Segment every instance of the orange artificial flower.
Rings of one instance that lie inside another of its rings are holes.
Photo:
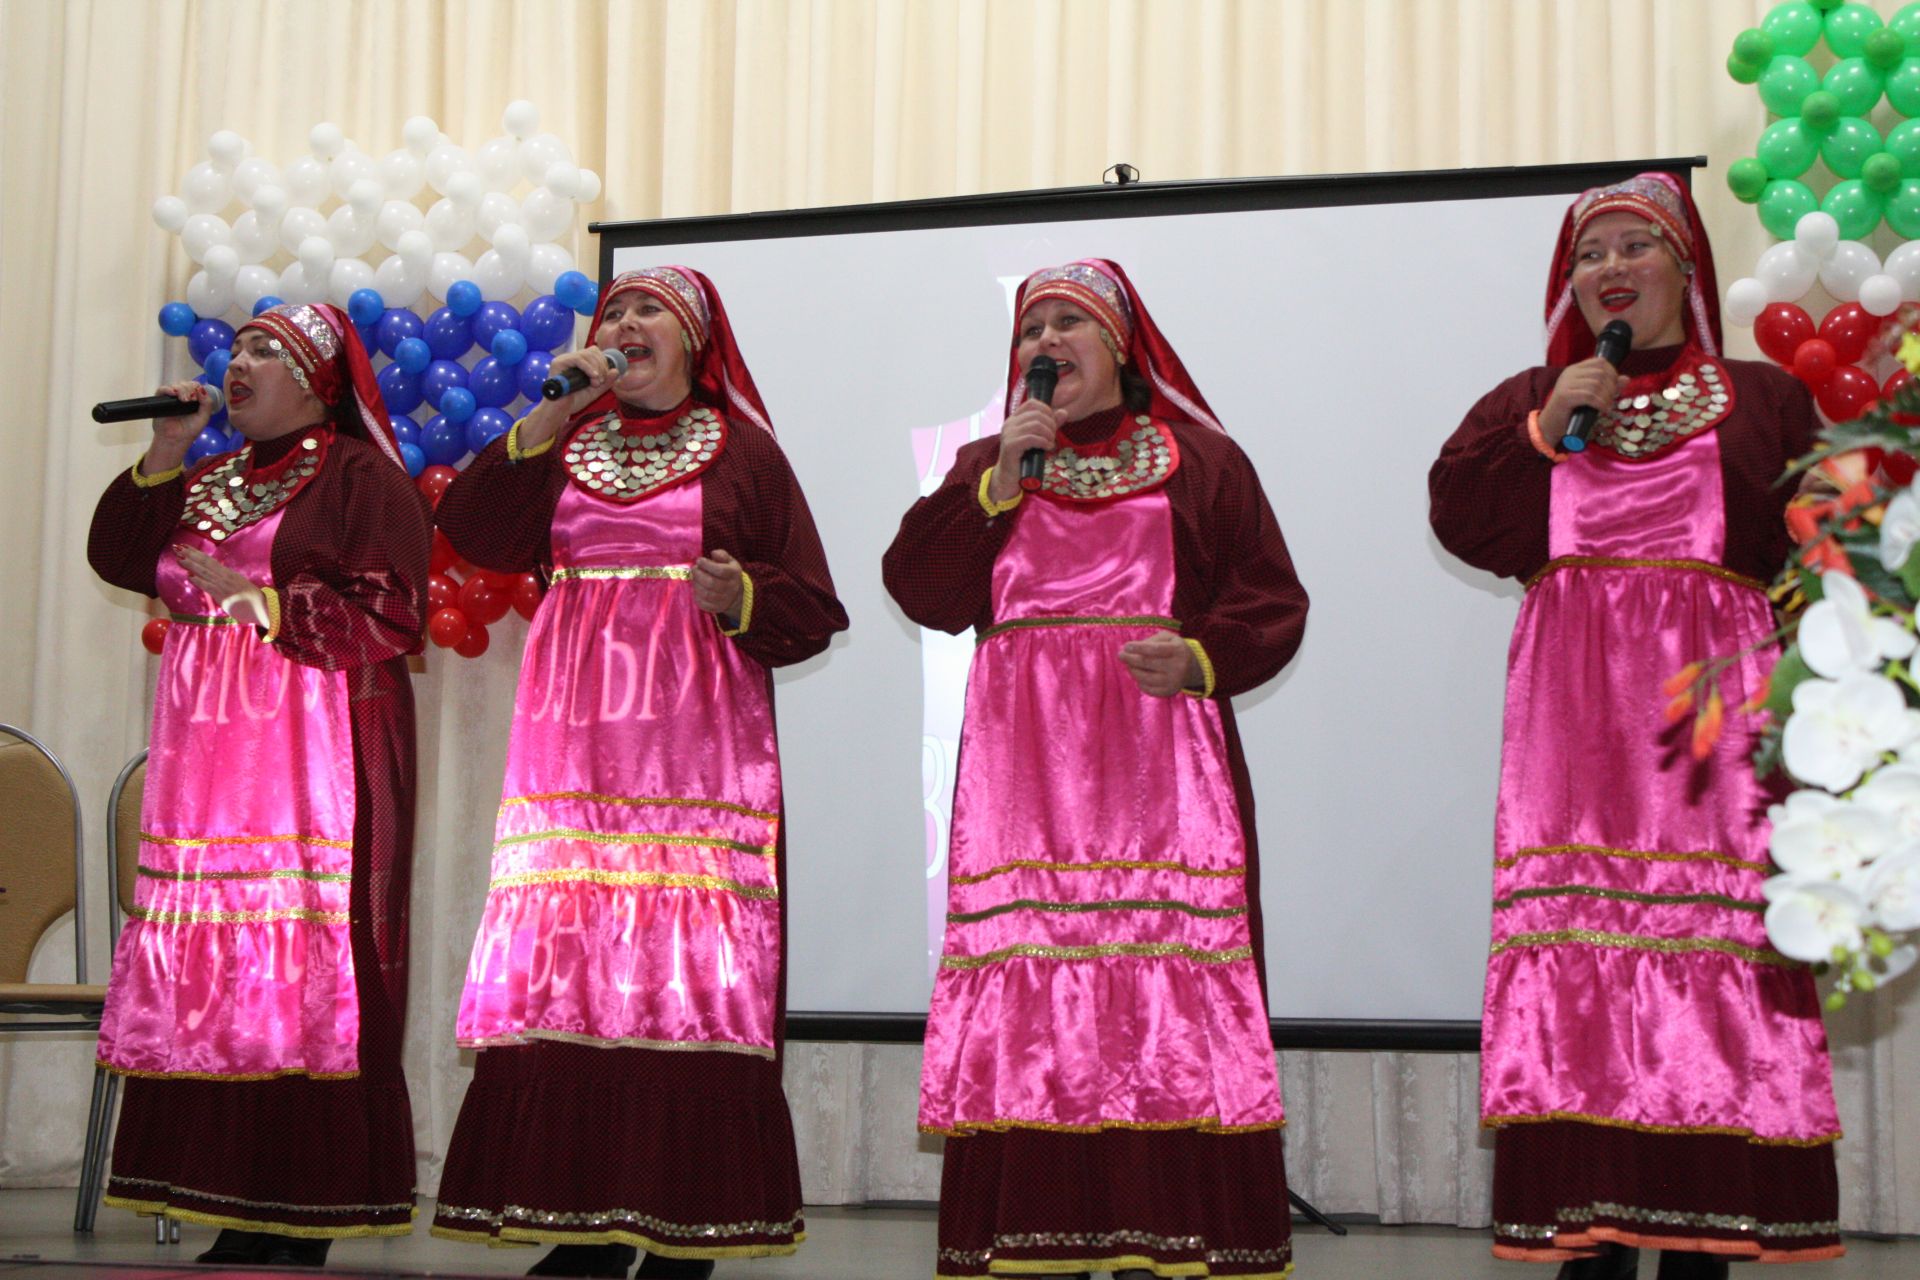
[[[1711,755],[1714,746],[1720,736],[1724,720],[1724,703],[1719,689],[1716,684],[1709,692],[1704,710],[1696,719],[1692,737],[1691,750],[1695,760],[1704,761]]]
[[[1662,694],[1670,698],[1675,697],[1694,683],[1700,677],[1704,663],[1696,661],[1688,664],[1668,678],[1661,687]]]
[[[1664,710],[1665,719],[1670,724],[1677,723],[1687,715],[1694,705],[1694,694],[1691,688],[1687,688],[1669,701]]]

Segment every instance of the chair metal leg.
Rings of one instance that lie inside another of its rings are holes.
[[[106,1072],[96,1064],[93,1081],[88,1120],[84,1141],[73,1227],[76,1233],[91,1232],[93,1216],[90,1212],[94,1183],[97,1135],[103,1126],[102,1113],[105,1107],[106,1095]]]
[[[167,1219],[170,1230],[170,1243],[178,1245],[181,1239],[181,1225],[178,1219]]]
[[[110,1147],[114,1128],[120,1081],[120,1076],[107,1072],[105,1100],[102,1108],[98,1133],[94,1136],[91,1160],[92,1178],[87,1195],[83,1230],[89,1232],[93,1230],[107,1179]]]
[[[157,1246],[162,1246],[168,1243],[168,1219],[163,1213],[155,1216],[155,1242]]]

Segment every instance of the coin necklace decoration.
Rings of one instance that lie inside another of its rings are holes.
[[[568,441],[563,458],[573,483],[597,496],[626,504],[694,477],[710,466],[723,448],[726,436],[726,420],[709,408],[697,405],[656,430],[634,435],[614,412],[582,428]]]
[[[1071,501],[1096,502],[1148,491],[1164,483],[1178,467],[1179,454],[1171,429],[1145,415],[1139,415],[1123,425],[1113,438],[1104,444],[1080,448],[1065,443],[1049,455],[1042,483],[1042,492]]]
[[[1614,404],[1603,410],[1590,442],[1631,460],[1648,457],[1718,424],[1732,411],[1732,382],[1719,362],[1702,356],[1696,364],[1677,363],[1664,379],[1665,386],[1653,391],[1620,396]]]
[[[251,466],[255,448],[252,443],[199,474],[188,487],[181,525],[200,533],[217,543],[276,512],[318,472],[332,434],[329,429],[311,429],[286,456],[255,471]]]

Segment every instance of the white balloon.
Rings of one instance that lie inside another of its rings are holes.
[[[322,122],[313,126],[309,133],[309,146],[314,156],[323,161],[331,160],[341,153],[347,146],[347,141],[342,130],[336,125],[329,122]]]
[[[455,173],[469,171],[472,167],[471,157],[464,149],[451,143],[442,143],[434,147],[428,154],[424,163],[424,172],[427,183],[440,195],[448,195],[447,182]]]
[[[205,251],[204,265],[209,278],[219,284],[230,284],[241,265],[240,255],[234,246],[230,243],[213,245]]]
[[[302,243],[311,237],[324,236],[327,226],[327,219],[316,210],[309,207],[297,206],[288,209],[282,217],[279,226],[280,241],[286,251],[297,255]]]
[[[539,133],[523,141],[519,147],[521,175],[527,182],[536,184],[544,181],[548,169],[556,163],[572,163],[572,158],[562,140],[552,133]]]
[[[425,291],[428,275],[426,265],[411,263],[396,254],[383,261],[374,273],[373,285],[389,307],[411,307]]]
[[[234,196],[245,204],[252,205],[259,189],[264,186],[279,187],[282,179],[279,170],[264,158],[253,156],[241,159],[233,170],[231,179]]]
[[[402,127],[402,139],[406,149],[423,160],[439,140],[439,127],[432,118],[422,115],[407,118]]]
[[[1754,322],[1768,303],[1767,287],[1756,278],[1748,277],[1734,281],[1727,289],[1725,299],[1725,317],[1731,324],[1746,326]]]
[[[573,198],[579,203],[586,204],[594,202],[600,197],[603,189],[601,180],[598,174],[591,170],[582,168],[579,172],[579,189]]]
[[[544,185],[556,195],[570,200],[575,198],[579,189],[581,172],[579,168],[569,163],[560,162],[550,165],[544,177]]]
[[[516,186],[521,177],[518,156],[519,141],[510,135],[501,135],[488,140],[475,153],[476,171],[488,192],[505,192]]]
[[[401,237],[409,232],[420,229],[424,226],[424,215],[412,202],[402,199],[390,199],[381,205],[376,221],[376,233],[381,244],[390,250],[399,251]]]
[[[324,288],[315,288],[301,264],[297,261],[288,265],[278,278],[272,292],[287,303],[310,303],[324,300]]]
[[[471,171],[461,171],[450,175],[446,183],[445,196],[465,208],[476,208],[484,193],[484,187],[478,174]]]
[[[340,205],[328,217],[326,236],[337,256],[346,258],[357,257],[371,249],[377,238],[377,216],[363,216],[352,205]]]
[[[243,137],[234,131],[222,129],[211,135],[208,142],[209,158],[215,166],[230,173],[246,156],[248,145]]]
[[[377,163],[377,177],[382,187],[384,197],[389,200],[411,201],[424,184],[424,169],[421,160],[406,148],[400,148],[390,152]]]
[[[461,250],[473,239],[476,225],[476,210],[471,206],[463,206],[448,198],[443,198],[435,203],[426,213],[424,227],[433,240],[435,249],[442,252],[453,252]]]
[[[204,263],[207,251],[215,245],[232,245],[232,230],[225,221],[216,215],[207,213],[196,213],[187,219],[180,233],[183,246],[191,259],[196,263]]]
[[[280,243],[277,224],[264,220],[256,209],[241,214],[233,223],[231,243],[241,264],[260,264],[280,250]]]
[[[375,279],[375,273],[372,267],[357,258],[348,257],[336,260],[332,265],[328,274],[330,300],[340,307],[346,307],[351,296],[356,290],[372,287]]]
[[[476,216],[476,229],[481,236],[491,242],[496,231],[504,223],[517,223],[520,219],[520,203],[504,192],[490,191],[480,201]]]
[[[300,244],[297,257],[309,280],[324,280],[333,264],[336,255],[332,244],[323,234],[306,237]]]
[[[1764,252],[1756,263],[1754,274],[1766,288],[1769,302],[1790,302],[1799,300],[1811,287],[1818,274],[1818,266],[1802,252],[1794,242],[1786,241],[1775,245]]]
[[[564,234],[573,224],[575,211],[573,201],[557,195],[542,186],[531,191],[521,203],[521,219],[532,239],[538,241],[552,241]]]
[[[330,193],[329,170],[323,162],[309,155],[299,157],[287,164],[282,171],[282,180],[291,204],[316,208]]]
[[[157,226],[164,231],[177,234],[182,230],[191,212],[183,198],[169,194],[157,198],[152,204],[152,217]]]
[[[236,302],[241,309],[249,313],[260,298],[273,293],[278,281],[278,273],[263,265],[254,263],[240,266],[233,281],[233,291]]]
[[[479,287],[484,301],[507,301],[516,295],[524,285],[525,273],[523,265],[509,261],[496,250],[489,249],[475,260],[472,277]]]
[[[538,294],[552,294],[558,275],[574,268],[574,259],[569,251],[556,244],[533,244],[529,250],[526,274],[528,287]]]
[[[539,109],[530,101],[523,99],[510,102],[503,113],[502,128],[516,139],[524,139],[535,132],[539,125]]]
[[[1828,213],[1816,210],[1800,217],[1795,229],[1795,242],[1816,261],[1824,262],[1833,251],[1839,239],[1839,227],[1836,219]]]
[[[1888,316],[1901,306],[1903,289],[1900,281],[1890,274],[1880,273],[1869,276],[1861,282],[1859,289],[1859,301],[1864,310],[1875,316]]]
[[[353,183],[343,197],[347,205],[365,219],[376,216],[384,198],[382,185],[376,178],[364,178]]]
[[[1839,302],[1858,301],[1860,285],[1867,277],[1881,273],[1882,266],[1878,256],[1863,243],[1856,241],[1840,241],[1834,248],[1831,254],[1819,268],[1818,276],[1823,287]]]
[[[431,293],[444,301],[448,289],[458,281],[471,278],[474,270],[473,263],[458,252],[436,252],[432,259],[428,275],[428,288]]]
[[[232,198],[231,176],[208,162],[202,162],[189,169],[182,182],[182,195],[189,210],[195,213],[215,214],[224,209]]]
[[[223,315],[233,307],[234,293],[230,282],[215,282],[205,270],[191,276],[186,289],[186,300],[198,316],[205,318],[215,318]]]
[[[410,230],[400,236],[395,247],[396,254],[411,266],[424,270],[430,266],[435,253],[431,237],[423,230]]]
[[[377,166],[373,158],[355,148],[349,147],[336,154],[329,163],[329,188],[337,196],[345,200],[355,184],[363,181],[376,181]]]
[[[1883,269],[1885,273],[1893,276],[1901,285],[1903,297],[1920,299],[1920,241],[1907,241],[1892,250],[1886,258]]]
[[[288,194],[283,186],[263,184],[255,189],[252,202],[253,208],[265,225],[277,226],[289,206]]]
[[[493,247],[505,260],[524,269],[532,242],[528,229],[515,223],[507,222],[498,227],[492,240]]]

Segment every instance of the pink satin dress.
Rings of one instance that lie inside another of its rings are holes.
[[[558,503],[552,528],[553,586],[531,626],[517,695],[487,901],[471,957],[456,1028],[460,1045],[479,1048],[545,1038],[608,1046],[729,1051],[773,1059],[781,943],[776,850],[782,788],[766,672],[724,637],[715,618],[695,608],[688,578],[701,549],[702,485],[684,482],[623,506],[569,485]]]
[[[1659,1133],[1733,1134],[1761,1143],[1813,1145],[1839,1136],[1825,1037],[1810,971],[1771,949],[1764,933],[1761,885],[1769,873],[1766,794],[1751,768],[1752,721],[1730,710],[1746,701],[1775,661],[1769,649],[1742,659],[1720,677],[1729,727],[1706,762],[1692,760],[1689,725],[1666,723],[1660,685],[1691,660],[1737,652],[1770,634],[1774,619],[1760,587],[1722,567],[1725,536],[1719,434],[1710,430],[1651,460],[1629,462],[1601,453],[1579,454],[1557,466],[1551,479],[1550,562],[1530,586],[1512,639],[1497,824],[1493,942],[1485,992],[1481,1111],[1487,1126],[1567,1119]]]
[[[951,844],[949,915],[927,1032],[919,1118],[923,1130],[951,1133],[1019,1127],[1088,1132],[1112,1128],[1246,1130],[1278,1127],[1283,1118],[1266,1008],[1250,940],[1243,838],[1218,706],[1209,699],[1144,694],[1117,656],[1122,643],[1178,626],[1169,616],[1175,577],[1170,506],[1164,490],[1095,505],[1030,497],[993,570],[993,626],[980,638],[968,684]]]
[[[168,552],[157,564],[158,589],[174,620],[161,655],[143,801],[135,907],[118,940],[98,1047],[98,1061],[111,1070],[139,1076],[248,1080],[298,1074],[335,1078],[358,1073],[359,1007],[349,932],[349,892],[356,797],[346,675],[293,663],[218,608]],[[272,586],[270,554],[285,508],[217,543],[188,528],[178,530],[170,544],[203,550],[259,585]]]

